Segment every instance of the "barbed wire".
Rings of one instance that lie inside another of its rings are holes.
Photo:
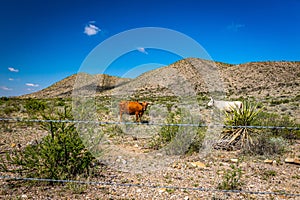
[[[52,179],[40,178],[32,178],[5,176],[0,176],[0,179],[6,180],[25,181],[35,181],[46,182],[67,183],[83,184],[90,185],[99,185],[106,186],[127,187],[139,187],[157,189],[165,189],[184,190],[208,192],[212,192],[231,193],[242,193],[246,194],[267,195],[280,195],[294,197],[300,197],[300,194],[292,193],[285,193],[285,191],[277,192],[261,191],[239,190],[222,190],[213,188],[197,187],[184,187],[168,185],[163,185],[141,184],[123,183],[109,182],[91,181],[69,180]]]
[[[300,130],[300,127],[296,127],[276,126],[232,126],[228,125],[212,124],[206,125],[208,124],[189,124],[179,123],[181,124],[175,123],[155,123],[146,121],[138,122],[125,122],[105,121],[100,121],[80,120],[60,120],[40,119],[36,119],[16,118],[0,118],[0,121],[13,122],[44,123],[51,123],[49,122],[56,123],[64,123],[87,124],[108,125],[139,125],[160,126],[169,126],[190,127],[215,127],[230,128],[235,129],[239,128],[260,129],[277,129],[296,130]]]

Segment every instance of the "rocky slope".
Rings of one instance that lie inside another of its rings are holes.
[[[176,62],[168,66],[160,68],[147,72],[132,80],[106,75],[89,75],[85,74],[77,75],[73,75],[62,80],[43,90],[24,96],[22,97],[40,98],[63,97],[70,97],[74,88],[83,91],[94,90],[97,95],[138,93],[144,96],[150,95],[167,96],[197,93],[211,93],[217,91],[225,91],[227,96],[237,97],[252,96],[259,98],[275,97],[296,96],[300,94],[300,62],[254,62],[237,65],[232,65],[224,63],[208,61],[195,58],[188,58]]]
[[[21,96],[21,98],[62,98],[71,97],[74,90],[89,91],[102,92],[106,90],[109,90],[120,85],[129,81],[131,79],[125,78],[121,78],[104,74],[91,75],[83,73],[72,75],[60,81],[55,83],[49,87],[34,93],[29,94]]]

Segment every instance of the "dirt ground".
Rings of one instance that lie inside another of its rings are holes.
[[[130,136],[126,137],[122,137],[119,142],[115,143],[108,155],[114,155],[99,161],[98,165],[102,166],[95,171],[96,176],[86,179],[79,179],[75,180],[84,182],[68,182],[60,184],[49,184],[49,182],[41,182],[32,185],[32,181],[19,181],[6,179],[2,176],[17,176],[9,173],[0,172],[0,199],[186,199],[296,199],[300,199],[300,195],[299,191],[300,185],[300,165],[288,163],[284,161],[287,157],[300,158],[300,140],[296,141],[288,147],[288,151],[283,155],[275,157],[261,157],[243,156],[237,151],[213,150],[204,156],[202,152],[181,156],[170,156],[164,155],[159,152],[152,153],[145,146],[148,141]],[[22,148],[27,145],[47,134],[46,132],[39,129],[35,126],[22,126],[18,128],[14,128],[13,124],[8,123],[5,130],[1,132],[0,151],[2,157],[7,152],[15,148]],[[230,165],[234,165],[242,170],[242,175],[240,180],[241,184],[239,192],[229,191],[222,191],[217,189],[218,185],[224,180],[224,175],[231,169]],[[282,194],[295,194],[291,196]]]

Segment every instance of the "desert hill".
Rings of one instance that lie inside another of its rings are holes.
[[[92,82],[87,81],[81,85],[80,84],[81,90],[95,90],[95,92],[102,92],[106,90],[109,90],[119,85],[127,82],[131,80],[127,78],[121,78],[104,74],[90,75],[91,74],[82,73],[78,73],[80,74],[75,74],[55,83],[49,87],[33,93],[21,96],[21,98],[62,98],[71,97],[73,91],[75,86],[77,85],[78,87],[78,80],[92,80]]]
[[[225,92],[228,98],[252,97],[260,99],[275,98],[293,98],[300,95],[300,62],[253,62],[237,65],[232,65],[219,62],[215,62],[193,58],[188,58],[176,62],[168,66],[160,68],[147,72],[123,85],[114,88],[101,94],[124,95],[134,94],[140,97],[155,96],[163,96],[198,94],[206,94],[218,91]]]
[[[150,95],[153,96],[165,96],[197,94],[205,94],[219,90],[224,91],[228,97],[254,96],[258,98],[275,97],[296,96],[300,94],[300,62],[253,62],[236,65],[232,65],[224,63],[204,60],[196,58],[188,58],[176,62],[168,66],[149,71],[134,79],[128,79],[105,75],[94,75],[82,74],[73,75],[62,80],[45,89],[22,97],[27,98],[38,98],[71,97],[74,88],[83,92],[93,90],[98,95],[122,95],[130,93],[135,93],[144,96]]]

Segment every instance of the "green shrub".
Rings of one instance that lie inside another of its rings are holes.
[[[256,141],[251,147],[250,149],[246,149],[245,148],[244,153],[255,155],[270,156],[283,154],[287,149],[288,145],[289,147],[289,143],[287,140],[280,136],[278,137],[272,135],[274,134],[270,133],[262,133],[257,136]]]
[[[3,110],[6,115],[8,115],[18,111],[18,108],[15,106],[6,106]]]
[[[232,165],[234,164],[230,165],[231,169],[229,169],[224,173],[222,182],[218,184],[218,187],[216,188],[223,190],[238,190],[242,189],[240,187],[244,184],[241,180],[242,174],[242,169],[237,165]]]
[[[257,117],[258,120],[254,123],[254,125],[263,126],[282,127],[299,127],[299,124],[296,124],[294,120],[293,120],[288,116],[283,116],[275,113],[261,112],[260,112]],[[287,139],[300,139],[300,130],[277,129],[276,129],[269,129],[273,136],[280,136]]]
[[[202,145],[203,141],[205,137],[205,128],[201,127],[190,127],[171,125],[162,126],[157,136],[153,138],[150,147],[156,150],[164,148],[164,151],[168,154],[176,155],[188,153],[198,152]],[[189,120],[189,113],[184,111],[184,109],[178,109],[174,111],[170,111],[165,122],[167,124],[175,124],[188,123],[182,120]]]
[[[197,130],[197,134],[196,135],[193,139],[191,143],[187,152],[188,153],[199,152],[200,148],[201,149],[203,142],[205,138],[206,128],[201,127],[200,129],[200,126]]]
[[[153,148],[156,149],[156,150],[161,148],[170,142],[176,135],[179,129],[179,126],[171,126],[165,125],[164,127],[163,125],[157,137],[153,139],[152,143],[149,145]],[[167,124],[176,124],[181,122],[180,116],[180,112],[178,111],[176,112],[169,112],[169,114],[165,122]]]
[[[0,102],[4,101],[8,101],[10,99],[7,97],[3,96],[1,97],[0,98]]]
[[[88,177],[90,170],[90,165],[94,158],[85,148],[81,140],[74,124],[70,123],[55,123],[52,122],[43,124],[43,126],[50,134],[45,137],[39,142],[26,146],[22,151],[16,151],[12,154],[7,154],[6,161],[1,163],[7,163],[1,165],[2,169],[29,177],[33,177],[53,179],[62,179],[75,178],[83,175]],[[51,119],[55,120],[60,119],[70,119],[70,109],[65,108],[64,112],[56,114],[59,115],[55,118],[48,117],[44,119]]]
[[[34,99],[30,99],[26,101],[25,106],[26,109],[28,113],[32,115],[33,114],[41,113],[42,112],[46,109],[47,105],[46,103],[40,100]]]
[[[290,102],[290,100],[288,99],[284,99],[280,100],[272,100],[270,103],[271,107],[272,106],[283,104],[286,104]]]
[[[272,170],[266,170],[262,172],[261,175],[263,179],[264,180],[268,180],[272,177],[275,177],[277,175],[276,171]]]

